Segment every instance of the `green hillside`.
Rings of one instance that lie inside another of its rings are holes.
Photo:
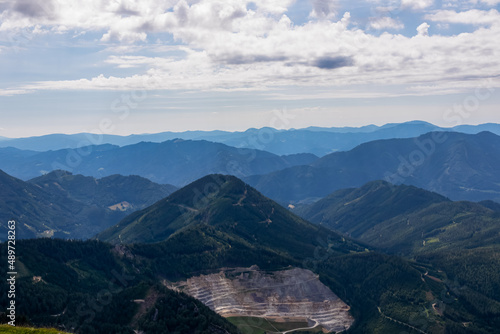
[[[500,240],[500,213],[491,209],[497,207],[495,203],[486,202],[489,208],[477,203],[467,202],[452,202],[436,194],[409,186],[395,186],[378,180],[356,189],[349,189],[338,191],[312,205],[299,207],[296,211],[315,222],[347,234],[387,252],[401,254],[412,260],[413,266],[421,272],[423,280],[429,283],[431,287],[436,284],[444,284],[447,290],[455,296],[442,299],[451,302],[457,302],[456,309],[452,312],[449,304],[443,315],[456,319],[463,317],[466,312],[475,318],[474,323],[493,328],[500,328]],[[455,325],[450,325],[454,332],[461,332]],[[467,327],[467,332],[474,332],[471,327]],[[329,277],[336,276],[332,272]]]
[[[80,175],[74,175],[68,171],[57,170],[36,178],[29,180],[29,183],[36,185],[45,191],[52,194],[66,197],[83,203],[87,205],[95,205],[103,208],[107,208],[111,207],[115,210],[127,211],[129,213],[144,208],[169,195],[178,189],[171,185],[163,185],[157,184],[139,176],[134,175],[130,176],[114,175],[97,179],[92,177]],[[116,205],[120,203],[124,204],[119,207]]]
[[[100,240],[115,243],[152,243],[166,240],[177,233],[195,234],[200,229],[224,234],[228,238],[246,244],[250,247],[265,247],[293,254],[312,254],[318,244],[317,237],[330,238],[336,241],[342,240],[339,235],[323,227],[314,225],[304,220],[285,209],[273,201],[263,196],[254,189],[235,177],[219,175],[209,175],[181,189],[165,199],[148,208],[132,214],[116,225],[101,233],[96,237]],[[346,241],[342,245],[342,252],[348,252],[352,250],[361,250],[365,248]]]
[[[359,188],[355,188],[339,190],[311,205],[299,207],[293,211],[314,223],[321,224],[361,240],[363,234],[378,224],[394,217],[414,212],[433,204],[448,201],[445,197],[416,187],[403,185],[396,186],[384,181],[373,181]]]
[[[292,266],[313,270],[327,286],[351,307],[350,311],[356,320],[348,333],[437,333],[494,333],[499,321],[494,298],[485,295],[490,287],[485,284],[470,287],[466,294],[450,285],[455,268],[451,260],[446,267],[434,259],[421,257],[417,262],[375,252],[362,245],[325,228],[304,221],[234,177],[214,175],[203,178],[150,207],[126,218],[119,227],[124,236],[133,240],[135,232],[141,243],[111,245],[100,241],[68,241],[52,239],[22,240],[17,246],[19,316],[26,316],[34,325],[61,328],[78,333],[131,333],[142,330],[147,333],[238,333],[238,329],[192,298],[165,288],[166,283],[206,273],[216,273],[221,269],[257,265],[263,270],[283,269]],[[161,242],[154,234],[164,230]],[[7,290],[6,281],[1,281],[0,289]],[[0,253],[6,254],[5,244],[1,244]],[[5,304],[6,296],[1,294],[0,303]],[[479,305],[488,305],[487,309],[480,309]],[[2,266],[0,275],[7,275]],[[178,217],[185,214],[185,222]],[[7,261],[2,254],[0,261]]]
[[[21,327],[15,326],[17,327],[15,327],[8,325],[0,325],[0,333],[13,334],[69,334],[69,333],[54,329],[46,328]]]
[[[123,249],[95,241],[69,241],[53,239],[34,239],[17,242],[18,257],[16,263],[18,274],[16,282],[16,316],[25,317],[33,324],[37,326],[62,328],[72,333],[91,334],[97,333],[104,334],[133,334],[135,330],[156,333],[164,333],[166,328],[173,333],[219,333],[221,328],[229,333],[239,333],[234,326],[191,297],[164,288],[150,270],[151,264],[124,257]],[[1,261],[6,261],[6,244],[0,244]],[[163,321],[152,321],[151,313],[161,314]],[[0,304],[4,305],[8,302],[6,294],[1,294]],[[7,281],[2,280],[0,287],[7,292]],[[6,268],[0,267],[0,274],[6,278]]]
[[[340,190],[311,205],[298,208],[297,213],[315,223],[326,226],[386,251],[408,255],[442,249],[450,249],[471,248],[500,243],[500,214],[479,204],[470,202],[452,202],[437,194],[411,186],[402,185],[396,186],[383,181],[371,182],[360,188]]]
[[[5,240],[7,236],[7,221],[16,219],[16,239],[25,238],[46,237],[73,238],[89,238],[105,228],[117,222],[122,216],[121,212],[116,212],[94,205],[89,205],[65,196],[44,191],[39,186],[28,183],[10,176],[0,170],[0,211],[0,240]]]

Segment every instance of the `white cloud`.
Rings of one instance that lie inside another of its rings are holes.
[[[115,65],[119,68],[134,68],[146,65],[150,65],[154,64],[158,62],[158,58],[153,58],[141,56],[111,56],[104,62]]]
[[[369,27],[376,30],[383,30],[388,29],[399,30],[404,28],[404,24],[401,22],[390,17],[381,17],[379,18],[375,18],[371,20],[370,19]]]
[[[486,4],[490,6],[495,6],[499,4],[500,4],[500,0],[480,0],[480,2]]]
[[[431,26],[427,23],[425,22],[423,23],[417,27],[417,31],[419,36],[428,36],[428,30],[430,27]]]
[[[102,75],[88,79],[64,81],[47,81],[34,83],[20,88],[27,90],[49,89],[64,90],[140,90],[144,89],[229,91],[236,90],[256,90],[267,91],[288,86],[330,88],[338,92],[333,96],[358,97],[375,96],[366,91],[355,93],[344,89],[337,91],[340,87],[353,87],[361,85],[394,86],[397,93],[378,92],[376,96],[446,94],[474,89],[482,79],[500,74],[500,60],[491,55],[500,53],[500,46],[496,41],[500,28],[482,29],[472,33],[453,36],[426,36],[429,25],[425,23],[418,28],[419,35],[413,38],[387,33],[375,37],[358,29],[348,29],[348,14],[338,22],[323,21],[310,22],[302,26],[282,25],[277,21],[266,35],[251,36],[247,34],[229,33],[222,31],[207,33],[196,30],[182,37],[195,43],[196,49],[185,47],[186,57],[181,59],[161,57],[127,56],[111,56],[106,61],[121,68],[149,68],[129,77],[118,77]]]
[[[500,14],[497,10],[493,9],[487,11],[474,9],[462,12],[458,12],[451,10],[441,10],[437,11],[432,14],[428,14],[424,17],[428,20],[445,23],[465,24],[478,25],[485,25],[500,24]]]
[[[401,3],[402,8],[410,8],[416,10],[422,10],[427,8],[433,5],[434,4],[434,0],[402,0]]]
[[[339,90],[337,94],[352,97],[354,92],[345,88],[371,85],[396,87],[399,95],[426,95],[465,91],[478,83],[470,78],[482,79],[500,74],[500,46],[498,42],[500,27],[495,24],[470,33],[450,36],[428,35],[429,23],[424,23],[417,28],[418,36],[411,37],[385,32],[378,37],[350,25],[350,14],[346,12],[340,20],[326,19],[311,20],[301,25],[294,25],[286,14],[286,8],[294,1],[255,1],[255,8],[247,1],[200,0],[196,2],[148,0],[141,2],[121,0],[110,3],[96,0],[77,2],[60,0],[53,5],[58,14],[32,18],[4,12],[1,29],[18,24],[38,24],[42,27],[59,27],[102,30],[102,42],[113,39],[128,41],[141,40],[150,32],[170,33],[181,46],[147,44],[145,48],[159,48],[153,57],[150,52],[141,53],[140,48],[122,43],[117,46],[110,45],[105,52],[105,63],[134,74],[122,77],[104,72],[98,76],[75,80],[34,82],[14,89],[20,93],[38,90],[171,90],[246,91],[257,90],[268,91],[282,87],[321,87],[325,89]],[[381,17],[378,22],[374,19],[372,29],[402,29],[403,24],[390,17]],[[455,20],[459,13],[451,14],[439,11],[432,14],[428,20]],[[70,18],[64,18],[59,14],[70,10],[63,7],[70,2],[82,9]],[[93,18],[87,16],[98,4],[104,10]],[[374,96],[367,91],[359,91],[358,97]],[[387,96],[387,92],[380,92],[376,96]],[[432,88],[428,88],[428,82],[433,82]],[[21,20],[13,21],[9,15]]]
[[[23,89],[0,89],[0,96],[8,96],[21,95],[31,93],[31,91]]]

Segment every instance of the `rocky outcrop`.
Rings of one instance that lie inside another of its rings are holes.
[[[321,283],[317,275],[308,270],[296,268],[281,271],[269,272],[260,271],[255,267],[224,270],[216,274],[198,276],[176,284],[176,288],[196,298],[222,316],[249,316],[279,319],[305,319],[322,327],[328,331],[341,331],[350,327],[354,320],[349,313],[349,306],[346,304],[327,287]]]

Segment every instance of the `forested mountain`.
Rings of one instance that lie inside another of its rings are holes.
[[[214,228],[218,234],[224,235],[229,239],[237,239],[254,247],[259,246],[286,251],[294,255],[302,253],[311,253],[318,244],[317,238],[320,236],[324,238],[328,237],[337,241],[341,239],[338,235],[325,228],[314,225],[300,218],[264,196],[234,176],[214,175],[208,175],[179,190],[168,197],[145,209],[131,214],[116,225],[101,233],[96,237],[100,240],[115,243],[150,243],[164,241],[173,235],[182,233],[195,234],[198,228],[207,229]],[[362,246],[350,245],[346,240],[344,251],[355,250],[365,250]]]
[[[138,176],[123,176],[115,175],[100,179],[75,175],[62,171],[56,171],[26,182],[10,176],[0,170],[0,230],[5,232],[0,234],[0,240],[5,240],[7,236],[6,229],[8,220],[14,219],[19,223],[16,231],[18,239],[24,238],[49,237],[83,239],[89,238],[119,221],[129,213],[147,206],[172,193],[176,188],[170,185],[159,185]]]
[[[74,238],[88,238],[107,227],[115,223],[124,215],[120,212],[108,210],[96,205],[88,205],[65,196],[46,192],[38,186],[22,181],[0,171],[0,232],[0,240],[7,240],[7,220],[17,220],[16,239],[25,238],[45,237]]]
[[[465,307],[483,315],[486,319],[497,319],[500,309],[500,246],[500,212],[494,210],[499,207],[497,202],[487,201],[480,204],[468,202],[453,202],[439,195],[411,186],[400,185],[396,186],[383,181],[373,181],[359,188],[340,190],[313,204],[297,207],[294,211],[313,222],[332,228],[390,253],[396,253],[429,265],[423,277],[428,277],[437,282],[441,281],[440,275],[444,272],[453,280],[449,284]]]
[[[411,255],[445,249],[477,248],[500,243],[500,213],[479,204],[470,202],[453,202],[437,194],[411,186],[401,185],[396,186],[383,181],[373,181],[359,188],[341,190],[337,191],[314,204],[297,208],[296,212],[309,221],[326,226],[357,239],[390,252]]]
[[[475,134],[432,132],[416,138],[379,140],[363,144],[350,151],[329,154],[320,159],[310,154],[280,156],[264,151],[237,148],[206,141],[174,140],[161,143],[140,143],[128,146],[100,145],[71,150],[37,152],[6,148],[0,149],[0,163],[21,174],[37,176],[26,182],[0,171],[0,222],[3,231],[8,220],[16,219],[17,239],[41,237],[84,238],[94,235],[97,240],[71,241],[48,238],[16,241],[18,315],[37,326],[46,326],[77,333],[239,333],[238,329],[198,301],[174,290],[175,282],[206,274],[217,275],[235,268],[251,268],[255,265],[269,273],[296,267],[312,270],[324,285],[347,304],[355,321],[347,333],[496,333],[500,327],[500,173],[500,136],[487,132]],[[426,123],[414,122],[408,124],[345,130],[313,128],[306,130],[324,137],[326,133],[351,135],[353,130],[360,134],[405,136],[436,128]],[[305,142],[300,151],[309,146],[300,132],[275,130],[272,137],[282,144],[268,142],[279,151],[291,143]],[[0,243],[0,261],[7,263],[6,243]],[[263,133],[251,128],[238,140]],[[215,131],[209,135],[220,141],[227,133]],[[213,173],[245,176],[258,190],[234,176]],[[286,209],[258,191],[284,204],[297,204]],[[151,180],[174,184],[183,188],[155,183]],[[0,282],[0,289],[8,290],[6,280]],[[6,277],[6,266],[1,266],[0,273]],[[68,170],[49,171],[65,165]],[[0,302],[5,303],[8,297],[1,295]],[[475,204],[462,199],[481,201]]]
[[[34,324],[69,328],[79,333],[130,333],[134,330],[165,332],[165,325],[174,333],[219,333],[221,328],[235,334],[235,329],[189,297],[165,289],[166,283],[205,273],[217,273],[219,269],[257,265],[264,270],[273,270],[295,266],[313,270],[327,286],[349,305],[356,320],[349,333],[397,333],[416,329],[431,333],[492,333],[497,328],[500,314],[495,308],[499,302],[477,290],[486,286],[457,290],[448,283],[452,274],[434,266],[434,260],[425,258],[426,264],[412,262],[393,256],[380,254],[324,228],[313,225],[297,217],[234,177],[213,175],[202,178],[150,207],[125,219],[120,229],[127,237],[127,227],[138,232],[143,242],[154,242],[156,234],[147,234],[149,228],[159,228],[162,223],[171,228],[172,216],[186,215],[185,223],[166,233],[160,242],[114,246],[96,241],[81,242],[44,239],[20,241],[18,246],[19,288],[19,315],[26,315]],[[6,262],[4,248],[1,260]],[[4,290],[6,282],[1,282],[0,287]],[[140,220],[141,226],[133,223]]]
[[[363,144],[350,151],[330,154],[307,166],[296,166],[265,175],[253,176],[244,179],[250,184],[267,196],[283,203],[317,200],[339,189],[359,187],[370,181],[383,179],[392,183],[413,185],[448,197],[453,200],[500,200],[500,137],[486,131],[475,135],[456,133],[441,133],[429,133],[416,138],[381,140]]]
[[[177,140],[172,140],[161,143],[148,143],[144,142],[123,147],[109,145],[90,146],[72,150],[60,150],[37,153],[20,151],[10,148],[0,149],[0,167],[6,172],[14,176],[25,180],[40,176],[47,172],[59,169],[78,174],[100,178],[116,174],[127,176],[132,175],[139,175],[157,183],[182,186],[199,178],[212,173],[220,173],[244,176],[271,172],[299,164],[309,164],[318,158],[311,154],[302,154],[290,156],[278,156],[268,152],[251,149],[239,149],[222,144],[205,141]]]
[[[149,273],[142,272],[136,267],[145,268],[134,261],[128,261],[124,258],[120,248],[114,248],[108,244],[91,241],[66,241],[54,239],[36,239],[17,242],[18,256],[17,260],[18,272],[16,283],[16,314],[17,318],[26,316],[31,323],[38,326],[52,326],[72,333],[91,334],[131,334],[143,331],[150,333],[207,333],[211,334],[228,333],[240,333],[235,327],[195,299],[167,289]],[[2,261],[6,260],[6,245],[1,243]],[[0,301],[4,306],[8,302],[6,294],[1,294]],[[2,265],[0,273],[6,278],[6,267]],[[6,282],[1,282],[1,287],[7,289]]]
[[[450,201],[441,195],[412,186],[400,185],[394,185],[384,181],[372,181],[358,188],[341,189],[312,204],[300,206],[292,211],[312,222],[330,227],[343,233],[350,234],[355,238],[360,238],[364,233],[380,223],[398,216],[409,214],[434,204]]]
[[[58,196],[64,196],[89,205],[95,205],[104,208],[109,208],[116,211],[126,211],[130,212],[142,209],[173,193],[178,188],[167,184],[163,185],[157,184],[145,178],[133,175],[129,176],[114,175],[98,179],[91,177],[80,175],[75,175],[66,171],[58,170],[30,180],[28,182],[38,186],[45,191]]]

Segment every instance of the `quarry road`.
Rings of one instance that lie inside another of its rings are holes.
[[[311,319],[311,320],[315,322],[313,326],[302,328],[298,328],[290,330],[285,331],[281,331],[271,332],[274,334],[285,334],[295,332],[295,331],[308,330],[314,329],[316,327],[320,325],[320,324],[317,320]],[[269,318],[259,316],[255,316],[253,317],[260,318],[261,318],[267,321],[268,319]],[[257,328],[265,330],[264,328],[255,327]]]
[[[309,330],[314,328],[318,326],[319,324],[319,322],[313,319],[310,319],[316,322],[315,323],[313,326],[305,328],[299,328],[286,331],[282,332],[279,333],[284,334],[290,333],[301,330]]]

